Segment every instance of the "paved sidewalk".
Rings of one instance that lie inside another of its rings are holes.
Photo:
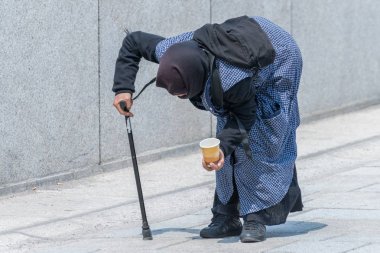
[[[301,125],[298,132],[299,156],[297,164],[299,181],[303,194],[305,208],[303,212],[291,214],[286,224],[268,227],[268,239],[262,243],[250,244],[240,243],[237,236],[223,239],[203,239],[199,237],[199,230],[208,224],[211,218],[210,209],[214,188],[214,174],[201,170],[199,153],[194,153],[181,157],[170,158],[140,165],[140,170],[148,218],[154,239],[150,241],[143,241],[141,234],[141,219],[132,167],[91,177],[12,195],[0,197],[0,252],[77,253],[104,252],[242,252],[380,252],[380,105],[362,110]],[[136,143],[139,136],[135,136]]]

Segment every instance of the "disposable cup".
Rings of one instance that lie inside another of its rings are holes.
[[[200,149],[201,147],[203,157],[206,164],[217,162],[219,159],[219,150],[220,140],[216,138],[209,138],[205,139],[200,142]]]

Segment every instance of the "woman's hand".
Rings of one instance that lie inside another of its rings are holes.
[[[206,164],[206,163],[202,157],[202,164],[203,168],[207,170],[208,171],[217,171],[221,169],[224,165],[224,155],[221,149],[219,155],[219,160],[217,162]]]
[[[133,117],[133,113],[130,112],[133,102],[132,98],[132,94],[128,93],[121,93],[117,95],[116,95],[114,99],[113,105],[118,111],[121,114],[128,117]],[[126,105],[129,112],[125,112],[120,106],[120,102],[123,101],[124,101]]]

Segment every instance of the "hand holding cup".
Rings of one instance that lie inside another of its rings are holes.
[[[216,138],[208,138],[200,142],[200,146],[202,151],[203,158],[202,161],[202,165],[205,169],[209,171],[218,170],[222,168],[224,164],[224,155],[222,151],[221,151],[219,147],[220,143],[220,140]]]

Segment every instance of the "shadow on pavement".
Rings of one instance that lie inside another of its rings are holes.
[[[182,232],[186,233],[195,234],[199,235],[200,229],[184,228],[164,228],[160,229],[152,230],[153,237],[155,235],[159,235],[161,234],[173,232],[177,233],[178,232]]]
[[[312,231],[321,229],[327,226],[326,224],[317,222],[303,221],[289,221],[284,224],[273,226],[268,226],[267,229],[267,236],[268,238],[273,237],[286,237],[299,235],[308,233]]]

